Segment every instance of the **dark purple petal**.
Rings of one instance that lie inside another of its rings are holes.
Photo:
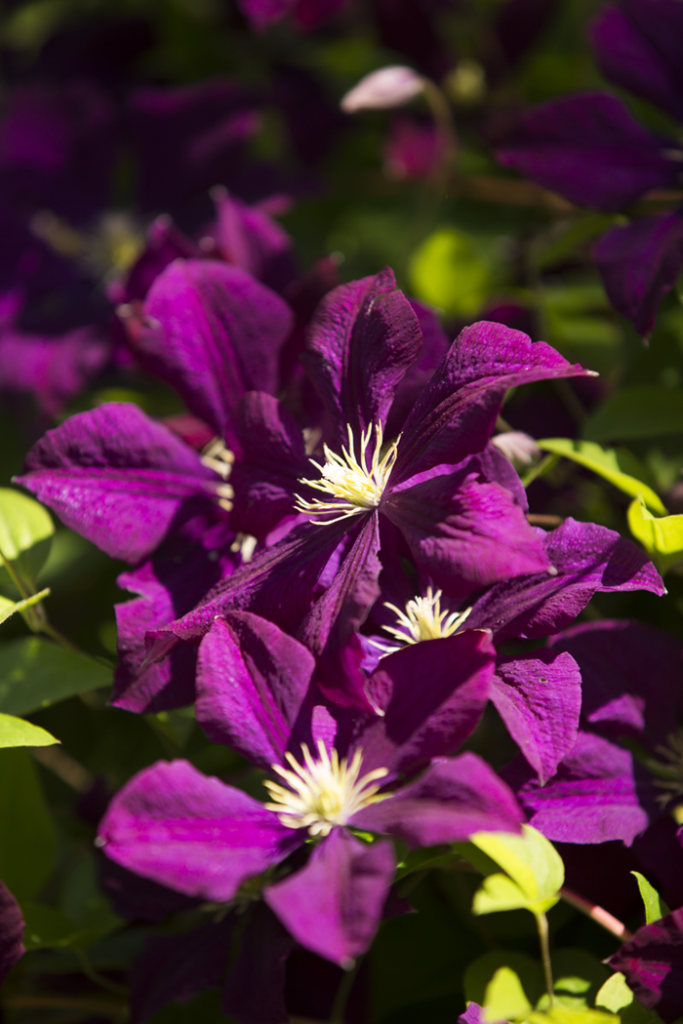
[[[130,973],[130,998],[131,1024],[143,1024],[171,1002],[187,1002],[204,989],[218,986],[229,962],[236,921],[235,915],[231,914],[218,923],[212,922],[177,935],[157,935],[148,939],[142,952],[133,961]]]
[[[160,215],[148,228],[145,248],[131,269],[117,300],[125,303],[144,299],[153,283],[166,267],[177,259],[194,259],[201,258],[202,252],[198,245],[179,230],[168,215]]]
[[[424,122],[405,115],[399,115],[392,119],[388,137],[384,145],[384,168],[387,176],[396,180],[415,179],[427,179],[438,172],[447,151],[447,139],[433,122]]]
[[[231,482],[236,490],[231,521],[236,527],[262,540],[285,516],[293,514],[296,494],[307,490],[298,480],[318,474],[306,455],[301,427],[283,405],[271,396],[261,392],[249,392],[238,405],[232,428],[241,451],[231,475]]]
[[[342,828],[336,828],[314,849],[306,866],[286,879],[264,890],[264,899],[300,944],[327,959],[349,968],[355,958],[367,950],[379,925],[385,900],[394,878],[395,860],[393,845],[387,841],[377,841],[370,844],[362,843]]]
[[[455,753],[476,727],[489,698],[494,669],[495,652],[488,632],[467,631],[450,637],[410,645],[383,659],[368,681],[367,690],[374,704],[383,711],[383,717],[372,724],[358,740],[364,751],[363,772],[378,767],[388,767],[394,772],[413,772],[434,757]]]
[[[237,198],[220,189],[212,193],[216,208],[216,221],[213,232],[215,242],[222,259],[243,269],[275,291],[281,292],[296,278],[296,266],[292,253],[292,240],[280,225],[258,206],[248,206]]]
[[[296,0],[238,0],[239,6],[248,19],[252,28],[256,31],[262,31],[272,23],[281,19],[294,7]]]
[[[466,1009],[458,1018],[458,1024],[483,1024],[482,1007],[474,1002],[469,1002]]]
[[[46,434],[28,453],[25,463],[26,473],[16,479],[59,515],[64,523],[90,540],[112,557],[135,562],[147,557],[161,542],[174,524],[178,524],[189,512],[208,505],[216,496],[217,476],[201,463],[198,455],[165,427],[152,421],[136,406],[123,403],[102,406],[92,411],[77,414]]]
[[[379,530],[378,515],[373,511],[365,519],[352,546],[325,592],[315,603],[301,625],[298,635],[302,642],[314,653],[319,665],[319,686],[327,698],[342,706],[373,710],[365,691],[366,678],[361,670],[362,650],[356,632],[364,622],[379,593],[378,579],[381,569],[379,558]]]
[[[533,343],[527,335],[498,323],[480,322],[461,331],[415,404],[405,424],[398,450],[398,458],[390,481],[392,485],[442,463],[455,464],[467,456],[485,448],[493,429],[505,392],[511,387],[538,380],[590,374],[579,365],[571,365],[557,352],[544,342]]]
[[[609,299],[615,309],[632,322],[641,335],[648,336],[653,329],[659,303],[674,286],[683,265],[683,215],[676,211],[669,214],[643,217],[626,225],[613,227],[595,243],[592,250]]]
[[[387,437],[395,437],[400,433],[406,419],[424,387],[429,381],[450,347],[450,342],[437,317],[433,311],[415,299],[408,299],[417,319],[422,334],[423,344],[417,359],[408,370],[396,389],[395,396],[389,414],[386,433]]]
[[[555,773],[559,764],[576,743],[581,707],[581,672],[573,657],[563,652],[558,656],[555,652],[539,651],[513,659],[499,658],[491,692],[491,700],[528,763],[535,769],[542,785]]]
[[[538,106],[525,115],[514,140],[497,151],[497,157],[502,164],[514,168],[541,185],[561,194],[577,204],[592,206],[608,211],[617,211],[651,189],[670,187],[676,185],[680,163],[666,154],[676,144],[656,136],[636,122],[623,103],[609,94],[594,92],[567,96]]]
[[[553,653],[567,650],[578,663],[583,681],[583,697],[582,718],[586,725],[605,732],[614,739],[627,734],[651,747],[665,742],[675,725],[678,701],[683,690],[683,649],[677,637],[642,622],[618,620],[602,620],[577,626],[553,638],[550,643]]]
[[[20,907],[10,892],[2,882],[0,882],[0,984],[3,982],[8,972],[23,955],[25,951],[23,943],[24,923]]]
[[[160,762],[136,775],[113,799],[99,829],[99,838],[107,855],[126,868],[189,895],[227,903],[243,882],[282,860],[303,841],[298,833],[281,825],[277,817],[256,800],[214,778],[204,776],[186,761],[175,761],[170,763]]]
[[[249,612],[227,612],[225,620],[217,618],[201,642],[198,659],[196,719],[211,741],[230,745],[249,760],[264,768],[283,762],[290,737],[308,691],[315,666],[314,659],[308,650],[273,624]]]
[[[198,908],[198,901],[127,870],[100,852],[97,856],[98,862],[98,880],[101,888],[107,896],[117,914],[131,922],[161,923],[172,914],[178,914]]]
[[[171,383],[179,392],[192,412],[213,426],[217,434],[225,437],[228,421],[238,400],[249,390],[276,391],[279,350],[292,327],[292,312],[284,301],[242,269],[218,261],[178,260],[163,271],[151,286],[145,304],[146,328],[141,331],[136,346],[151,370]]]
[[[455,472],[436,475],[415,483],[410,481],[399,490],[395,489],[383,501],[381,509],[402,532],[417,564],[447,595],[463,598],[475,590],[498,581],[541,572],[551,568],[541,540],[528,523],[522,510],[509,491],[495,483],[480,482],[480,463],[474,458]]]
[[[260,902],[253,907],[245,929],[242,933],[240,949],[221,992],[221,1012],[243,1024],[281,1024],[289,1018],[284,1000],[285,972],[287,959],[294,945],[293,941],[276,918],[264,903]]]
[[[435,759],[420,778],[392,795],[358,812],[349,822],[355,827],[390,834],[399,838],[412,847],[426,847],[468,839],[471,834],[479,830],[516,832],[525,818],[511,790],[481,758],[471,752],[458,757]]]
[[[401,291],[396,290],[393,272],[387,268],[380,273],[336,288],[322,300],[310,328],[308,339],[308,350],[303,360],[330,415],[338,443],[348,445],[347,425],[351,426],[357,446],[361,434],[374,424],[384,425],[398,385],[419,354],[422,342],[420,328],[413,310]]]
[[[586,732],[579,732],[576,744],[560,765],[555,776],[542,787],[524,768],[517,766],[520,778],[525,780],[517,791],[518,798],[530,815],[530,823],[552,841],[574,843],[600,843],[619,839],[628,845],[648,826],[651,815],[655,815],[655,796],[649,776],[635,761],[632,753],[600,737]]]
[[[569,517],[559,528],[542,536],[552,565],[558,570],[555,577],[544,574],[497,584],[475,603],[467,623],[469,628],[490,628],[498,641],[515,636],[538,637],[548,636],[570,625],[596,592],[629,591],[643,589],[659,595],[666,593],[662,580],[647,556],[629,540],[623,538],[616,532],[595,524],[577,522]]]
[[[668,1024],[683,1015],[683,907],[668,914],[659,920],[638,929],[632,939],[621,946],[608,962],[616,971],[623,972],[638,1001],[648,1008],[656,1009],[658,1015]]]
[[[678,0],[623,0],[619,6],[608,6],[601,11],[592,27],[592,41],[598,63],[605,76],[617,84],[647,99],[666,110],[678,120],[683,120],[683,74],[681,41],[683,37],[683,10]]]

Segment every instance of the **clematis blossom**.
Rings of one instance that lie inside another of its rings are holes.
[[[196,718],[211,740],[227,743],[269,774],[267,804],[213,778],[205,777],[186,762],[159,763],[135,776],[114,798],[102,822],[98,842],[110,858],[128,869],[192,897],[224,903],[258,891],[298,943],[345,967],[370,946],[397,866],[390,835],[412,848],[462,840],[478,829],[517,831],[523,819],[513,795],[487,764],[473,753],[451,756],[475,727],[487,700],[494,655],[487,632],[469,632],[434,643],[424,653],[407,649],[389,657],[368,681],[383,717],[326,705],[315,685],[316,661],[305,647],[273,624],[248,612],[230,612],[214,622],[199,646]],[[416,686],[416,679],[429,680],[429,686]]]

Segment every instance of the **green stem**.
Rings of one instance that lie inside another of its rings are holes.
[[[127,989],[111,981],[99,973],[92,965],[84,950],[80,949],[75,950],[80,963],[81,969],[87,978],[94,983],[107,990],[119,995],[127,995]]]
[[[548,922],[546,914],[536,914],[535,916],[538,930],[545,980],[549,1001],[549,1007],[553,1006],[554,987],[550,955]]]
[[[622,941],[630,941],[634,936],[620,920],[616,918],[603,908],[587,900],[564,886],[559,892],[563,900],[587,916]]]
[[[353,984],[356,978],[360,963],[360,958],[358,958],[350,969],[346,970],[344,975],[341,980],[335,997],[331,1013],[329,1020],[329,1024],[343,1024],[346,1006]]]

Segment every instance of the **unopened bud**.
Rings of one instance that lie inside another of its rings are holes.
[[[537,461],[541,454],[541,451],[532,437],[525,433],[518,431],[511,431],[502,433],[492,438],[493,445],[512,462],[517,469],[527,468]]]
[[[410,67],[397,65],[383,68],[368,74],[341,99],[341,108],[347,113],[353,113],[365,109],[387,109],[404,105],[424,90],[424,79]]]

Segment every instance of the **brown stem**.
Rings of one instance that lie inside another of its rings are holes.
[[[572,906],[588,916],[598,924],[622,941],[630,941],[633,937],[633,933],[620,921],[603,908],[568,889],[563,887],[560,891],[561,898]]]

